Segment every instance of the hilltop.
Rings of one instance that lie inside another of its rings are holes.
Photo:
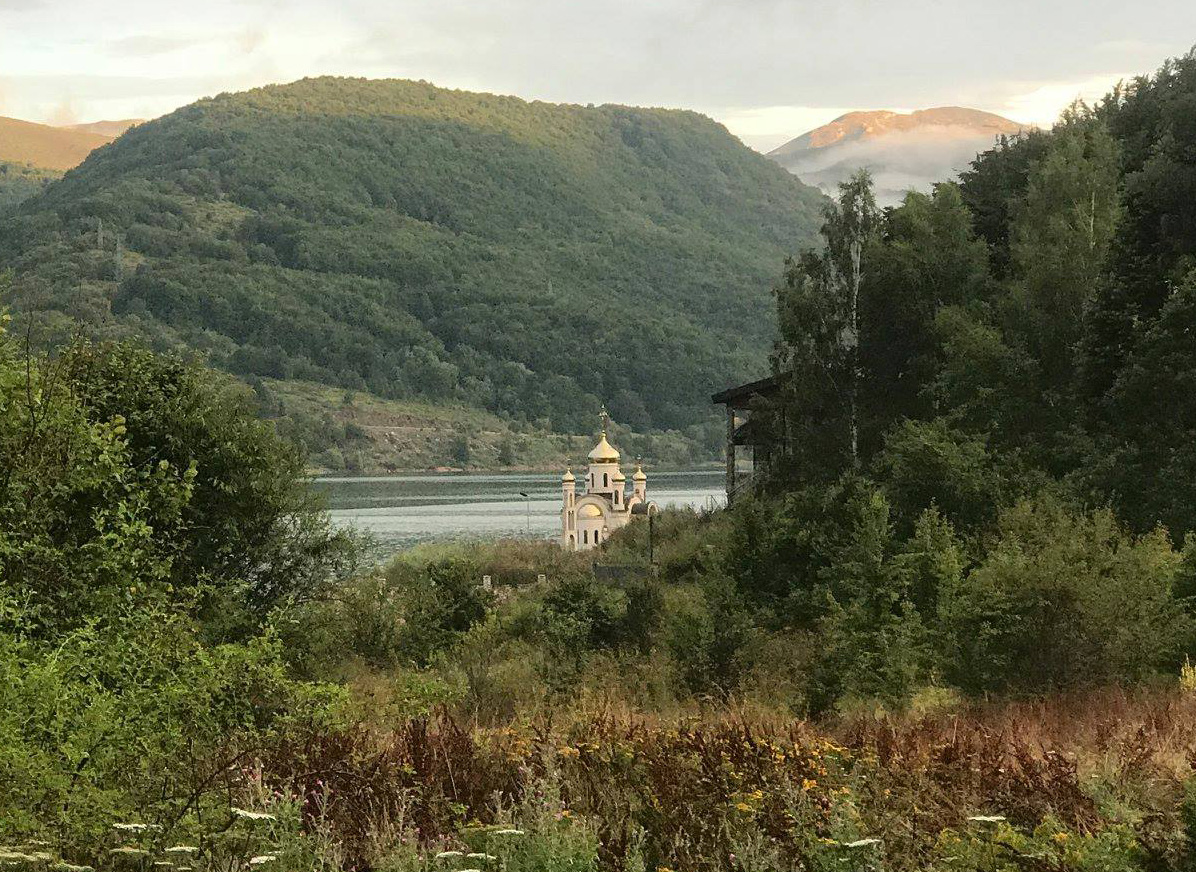
[[[158,347],[199,350],[214,364],[247,378],[301,379],[389,398],[456,402],[563,432],[589,432],[601,400],[623,422],[639,430],[708,427],[710,390],[760,371],[771,337],[769,291],[785,257],[814,238],[823,198],[708,118],[687,111],[554,104],[442,89],[422,82],[324,78],[210,98],[134,128],[0,223],[0,267],[15,268],[14,310],[36,314],[50,343],[83,325],[93,336],[144,336]]]
[[[907,189],[928,191],[933,183],[957,175],[980,152],[990,148],[999,136],[1017,134],[1024,126],[995,114],[962,107],[939,107],[906,113],[884,110],[850,112],[823,126],[807,132],[770,152],[768,156],[808,183],[832,193],[840,182],[858,167],[869,167],[876,181],[878,199],[884,204],[896,204]]]
[[[57,127],[9,118],[0,117],[0,161],[29,165],[40,168],[63,171],[78,165],[95,149],[113,140],[112,136],[88,130]]]
[[[93,133],[112,138],[118,137],[134,126],[144,123],[144,119],[122,119],[120,120],[103,120],[94,122],[63,125],[67,129]]]

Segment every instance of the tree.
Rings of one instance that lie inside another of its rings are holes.
[[[1010,247],[1015,296],[1020,312],[1015,315],[1017,332],[1025,337],[1027,347],[1039,362],[1044,380],[1043,389],[1066,397],[1074,390],[1074,361],[1085,314],[1103,279],[1107,257],[1121,213],[1119,189],[1119,149],[1103,122],[1080,104],[1069,109],[1053,131],[1043,154],[1030,165],[1025,191],[1012,210]]]
[[[9,348],[3,388],[9,397],[0,420],[8,446],[0,458],[0,537],[14,537],[20,546],[0,551],[8,581],[43,606],[46,622],[69,625],[103,608],[97,598],[129,599],[130,591],[183,600],[205,615],[214,634],[245,634],[281,602],[305,599],[355,566],[353,538],[333,530],[306,484],[300,453],[254,417],[252,395],[197,365],[130,345],[81,344],[66,349],[57,361],[15,357]]]
[[[878,228],[879,217],[873,196],[870,175],[863,169],[840,185],[839,201],[827,205],[822,230],[824,245],[822,252],[808,251],[787,262],[783,282],[776,292],[780,336],[773,353],[773,369],[781,376],[783,388],[780,408],[773,412],[784,421],[776,428],[787,432],[794,423],[799,431],[786,433],[783,452],[792,472],[804,477],[820,469],[822,475],[837,475],[843,462],[852,467],[859,465],[860,296],[867,276],[863,257]],[[810,448],[814,429],[829,434],[817,440],[817,448]]]

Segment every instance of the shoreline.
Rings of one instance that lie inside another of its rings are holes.
[[[412,475],[462,475],[539,474],[559,473],[562,467],[541,465],[529,466],[516,466],[497,467],[456,467],[448,466],[397,468],[389,470],[377,470],[365,472],[354,472],[315,467],[307,470],[309,478],[365,479]],[[662,473],[721,470],[725,467],[722,461],[708,461],[708,462],[680,467],[669,465],[648,467]],[[573,467],[580,468],[586,464],[574,464]]]

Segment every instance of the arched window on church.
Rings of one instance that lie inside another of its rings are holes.
[[[588,530],[583,530],[582,533],[583,540],[583,544],[588,544]]]
[[[609,475],[605,473],[604,473],[603,477],[604,481],[604,489],[609,487]]]

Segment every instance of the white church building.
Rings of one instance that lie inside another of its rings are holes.
[[[631,495],[626,494],[626,478],[620,468],[620,454],[607,440],[605,412],[601,439],[590,453],[588,471],[583,479],[585,492],[578,496],[576,478],[569,468],[562,478],[561,545],[568,550],[588,550],[604,542],[613,531],[624,526],[637,516],[645,516],[656,509],[655,505],[647,500],[647,477],[639,464],[632,478]]]

